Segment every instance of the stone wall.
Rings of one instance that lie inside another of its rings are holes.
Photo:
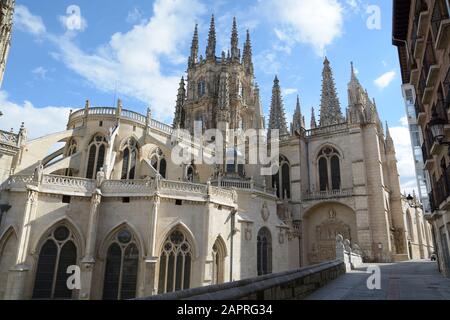
[[[196,288],[160,295],[151,296],[139,300],[281,300],[302,299],[329,282],[337,278],[346,272],[345,263],[339,260],[336,260],[312,266],[304,267],[300,269],[296,270],[273,274],[232,282],[216,285]]]

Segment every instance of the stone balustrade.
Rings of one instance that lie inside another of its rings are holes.
[[[221,179],[216,179],[212,181],[211,182],[212,185],[223,188],[231,188],[243,190],[247,190],[256,191],[269,194],[273,196],[276,194],[275,190],[270,189],[255,185],[255,183],[251,180],[239,180],[235,179],[219,178]]]
[[[103,196],[109,197],[149,196],[157,192],[166,197],[181,197],[186,198],[193,197],[199,200],[204,200],[209,196],[212,201],[216,201],[226,205],[233,205],[237,200],[236,193],[232,190],[200,184],[176,181],[147,179],[141,180],[103,180],[100,187]],[[33,175],[13,175],[0,187],[4,190],[26,191],[27,185],[33,185],[39,187],[42,192],[57,193],[70,195],[89,196],[97,189],[96,180],[74,177],[43,174],[41,182]]]
[[[322,135],[340,132],[345,131],[347,131],[349,128],[347,123],[343,123],[341,124],[337,124],[329,126],[314,128],[315,129],[306,130],[305,135],[308,137],[316,136],[318,135]]]
[[[329,282],[335,279],[346,272],[345,265],[340,259],[311,266],[300,268],[301,269],[266,275],[238,281],[203,287],[196,288],[142,298],[136,300],[285,300],[302,299]]]
[[[349,197],[353,196],[353,190],[351,189],[346,189],[342,190],[321,191],[317,192],[310,192],[303,195],[303,199],[304,201],[315,200],[327,199],[336,198]]]
[[[11,146],[15,146],[17,147],[19,142],[19,138],[18,134],[14,134],[14,133],[1,130],[0,131],[0,143],[6,144]]]

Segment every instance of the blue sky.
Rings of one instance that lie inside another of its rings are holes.
[[[409,191],[414,185],[414,172],[408,133],[404,120],[405,111],[400,88],[401,82],[396,48],[391,45],[392,2],[380,0],[246,0],[242,1],[162,0],[92,1],[78,0],[17,0],[13,40],[3,85],[0,94],[0,107],[5,115],[0,120],[1,129],[18,128],[23,120],[32,137],[64,129],[68,110],[82,108],[87,98],[95,106],[113,106],[116,98],[121,97],[125,107],[143,113],[149,104],[156,118],[171,123],[179,79],[184,74],[195,22],[199,23],[200,53],[204,53],[210,15],[216,14],[217,54],[229,47],[232,17],[236,15],[242,48],[246,28],[251,32],[256,79],[261,89],[262,102],[267,116],[273,79],[277,74],[283,90],[284,104],[287,116],[291,120],[297,94],[299,94],[303,112],[309,125],[311,107],[319,108],[323,57],[327,55],[331,62],[343,111],[347,105],[347,84],[350,78],[350,61],[354,62],[361,83],[376,100],[381,118],[389,123],[396,145],[403,188]],[[366,9],[374,7],[381,9],[380,29],[368,29],[367,22],[372,16]],[[80,9],[81,17],[75,29],[68,19],[67,8],[74,4]]]

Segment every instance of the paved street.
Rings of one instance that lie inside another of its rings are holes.
[[[387,264],[374,264],[380,267],[381,271],[381,290],[369,290],[366,285],[367,279],[370,275],[366,271],[368,264],[358,270],[352,271],[331,282],[308,297],[306,300],[418,300],[422,299],[427,300],[450,300],[450,279],[442,277],[438,272],[436,263],[428,261],[411,261],[409,262]]]

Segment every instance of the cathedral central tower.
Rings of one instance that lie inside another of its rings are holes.
[[[195,123],[200,124],[203,131],[209,129],[217,129],[225,123],[226,129],[247,129],[251,128],[261,129],[265,126],[260,101],[259,90],[254,80],[254,71],[252,59],[252,50],[249,31],[247,30],[245,42],[242,53],[239,47],[239,41],[237,24],[235,17],[233,20],[229,52],[222,51],[220,57],[216,56],[216,36],[214,16],[212,16],[210,26],[205,56],[199,54],[199,38],[197,24],[195,28],[191,48],[191,52],[188,60],[187,83],[182,77],[179,88],[174,120],[174,128],[183,128],[193,132]]]

